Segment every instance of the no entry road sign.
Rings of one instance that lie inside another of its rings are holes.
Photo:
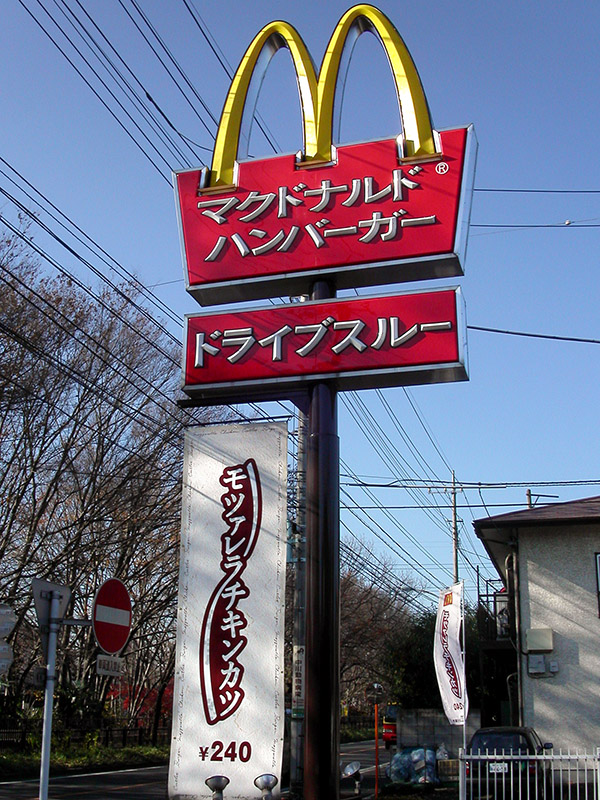
[[[92,619],[94,632],[98,645],[105,653],[113,655],[121,651],[127,641],[131,625],[131,613],[132,609],[131,600],[127,588],[119,579],[111,578],[104,583],[98,591],[94,600]]]

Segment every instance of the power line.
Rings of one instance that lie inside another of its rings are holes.
[[[195,23],[199,31],[209,46],[219,63],[230,80],[234,77],[233,71],[227,62],[225,56],[217,50],[218,45],[212,36],[208,37],[208,27],[200,15],[195,8],[189,4],[187,0],[182,0],[185,6]],[[263,134],[266,140],[274,152],[281,151],[274,136],[269,130],[267,125],[257,112],[254,117],[260,130]]]
[[[209,107],[197,91],[175,58],[145,14],[134,0],[130,0],[130,2],[144,22],[179,74],[198,101],[215,126],[218,127],[218,122]],[[213,141],[215,136],[197,109],[188,97],[178,81],[162,58],[125,5],[123,0],[119,0],[119,4],[148,45],[205,129]]]
[[[392,448],[391,444],[379,425],[368,412],[363,400],[358,393],[352,392],[346,397],[342,395],[342,402],[349,408],[355,407],[354,420],[365,436],[367,440],[384,463],[389,467],[392,472],[398,472],[402,475],[408,474],[400,462],[402,459],[408,468],[409,465],[396,449]],[[440,525],[439,521],[427,510],[426,513],[434,523],[445,531],[445,525]],[[421,491],[415,487],[416,492]]]
[[[356,513],[361,510],[361,506],[354,506],[344,505],[344,508],[351,513],[379,539],[387,546],[390,547],[386,539],[393,543],[395,548],[399,548],[395,552],[399,555],[398,550],[413,559],[413,556],[392,537],[390,533],[377,522],[368,514],[365,515],[372,524],[371,526]],[[380,509],[396,528],[414,544],[420,552],[427,556],[431,555],[415,537],[390,514],[386,510],[383,504]],[[370,492],[364,490],[369,497],[376,502],[378,501]],[[436,562],[440,568],[450,574],[448,570],[439,562]],[[385,538],[382,537],[372,526],[379,528]],[[351,497],[349,493],[342,490],[342,494]],[[349,466],[344,462],[342,462],[347,470]],[[414,562],[409,561],[406,562],[412,566]],[[430,577],[435,577],[430,573]],[[400,556],[404,559],[404,555]]]
[[[18,0],[19,3],[50,40],[94,94],[132,141],[150,162],[164,180],[170,184],[170,180],[154,160],[141,145],[136,137],[131,133],[85,76],[55,39],[25,4],[23,0]],[[170,171],[170,165],[133,119],[127,111],[89,64],[61,27],[52,17],[39,0],[35,0],[42,9],[50,18],[69,42],[85,63],[89,66],[105,88],[132,122]]]
[[[165,473],[170,479],[174,477],[170,469],[159,463],[153,462],[149,456],[144,455],[156,439],[156,430],[153,430],[148,436],[135,450],[124,445],[122,441],[105,437],[108,444],[119,448],[130,455],[135,457],[142,462],[152,466],[160,472]],[[57,410],[65,416],[71,416],[70,412],[60,405],[54,399],[52,402],[43,397],[38,394],[33,397],[36,401]],[[7,381],[29,395],[31,394],[30,388],[20,383],[13,377],[0,372],[0,377]],[[81,424],[84,428],[96,434],[98,430],[97,426],[89,424],[84,420],[79,420],[78,424]],[[44,358],[43,351],[40,351],[41,357]]]
[[[523,482],[488,482],[462,481],[456,485],[462,491],[469,489],[475,490],[481,489],[501,489],[512,488],[576,486],[583,485],[600,485],[600,479],[585,479],[583,480],[543,481],[531,480]],[[369,481],[362,481],[351,470],[345,477],[352,477],[359,482],[348,483],[344,485],[375,488],[400,489],[408,488],[396,479],[392,479],[386,483],[377,483]],[[452,483],[447,481],[431,481],[431,488],[452,488]],[[421,484],[425,488],[429,488],[427,482]],[[418,482],[424,479],[413,479]]]
[[[600,340],[588,338],[534,333],[493,328],[471,325],[467,325],[467,329],[475,330],[483,332],[514,336],[548,340],[552,340],[569,342],[593,344],[600,344]]]
[[[343,509],[348,511],[368,530],[392,552],[396,555],[412,570],[418,574],[425,580],[431,580],[436,586],[438,582],[438,578],[419,562],[415,560],[413,555],[405,548],[401,545],[380,525],[369,515],[365,515],[367,520],[361,518],[357,512],[361,508],[344,505]],[[436,566],[439,566],[450,575],[450,571],[437,563]],[[342,519],[341,524],[348,528],[347,524]]]
[[[418,600],[418,595],[424,594],[429,595],[433,600],[436,595],[433,591],[413,587],[397,578],[395,583],[390,582],[390,578],[393,574],[385,564],[375,557],[373,553],[369,553],[369,559],[373,559],[380,567],[375,567],[366,557],[356,550],[347,542],[340,540],[340,551],[350,562],[352,567],[358,567],[359,574],[374,582],[379,590],[385,594],[392,596],[398,594],[403,603],[420,611],[426,611],[430,609]],[[360,541],[348,527],[344,525],[350,535],[361,545]]]
[[[430,428],[424,419],[412,395],[406,387],[403,387],[403,391],[428,438],[444,464],[449,471],[453,471],[448,461],[444,455],[439,444],[435,438]]]
[[[179,340],[175,337],[142,306],[124,292],[119,286],[115,284],[100,270],[76,251],[63,239],[12,195],[0,187],[0,193],[6,197],[24,214],[28,217],[81,263],[85,266],[95,275],[108,285],[111,290],[123,300],[132,304],[140,314],[157,327],[169,338],[175,343],[180,344]],[[30,246],[34,247],[33,242],[28,239]],[[75,278],[70,272],[69,277]],[[6,225],[6,220],[0,217]]]
[[[60,264],[52,257],[30,239],[21,231],[0,214],[0,221],[20,239],[45,260],[55,268],[58,272],[72,281],[82,290],[91,297],[111,314],[115,316],[127,327],[135,332],[148,344],[164,356],[175,364],[179,363],[174,357],[160,346],[151,338],[147,335],[132,327],[132,323],[125,319],[100,296],[87,286],[72,273]],[[85,259],[78,257],[86,266],[91,266]],[[67,246],[67,249],[77,257],[77,253]]]
[[[600,194],[600,190],[594,189],[537,189],[515,188],[497,188],[475,187],[473,191],[475,192],[490,193],[519,193],[542,194]]]
[[[52,209],[58,213],[58,217],[46,208],[29,192],[21,186],[9,175],[5,171],[0,169],[0,174],[6,178],[21,192],[90,252],[110,269],[133,286],[162,314],[166,314],[182,328],[181,318],[148,287],[144,286],[133,274],[105,250],[91,237],[87,234],[67,215],[63,212],[13,166],[0,155],[0,161],[4,164],[28,187]],[[35,221],[37,220],[30,210],[21,204],[17,206]],[[167,330],[152,318],[156,325],[169,335]],[[18,204],[16,200],[3,190],[3,192],[10,200]],[[73,228],[77,233],[73,233],[69,226]],[[61,221],[60,216],[65,222]]]
[[[480,507],[485,508],[527,508],[527,504],[524,502],[522,503],[514,503],[474,504],[471,503],[457,504],[456,508],[476,508]],[[377,509],[379,510],[384,507],[389,510],[421,510],[425,507],[421,504],[413,505],[401,505],[379,504],[369,505],[361,504],[359,508],[372,510]],[[428,507],[434,509],[439,509],[438,505],[432,505]],[[448,506],[449,511],[452,507]]]
[[[365,433],[367,439],[385,463],[395,472],[399,465],[398,461],[394,466],[394,460],[401,457],[397,450],[392,448],[390,443],[374,419],[373,415],[369,414],[360,396],[355,393],[349,393],[347,401],[361,406],[361,410],[354,413],[354,420]],[[418,508],[424,512],[444,534],[450,538],[452,535],[448,527],[449,523],[444,510],[439,504],[431,506],[424,498],[421,490],[416,483],[408,487],[409,493],[416,491],[415,499],[421,498]],[[389,511],[389,506],[385,506],[377,500],[373,494],[367,493],[375,502],[380,511],[414,543],[420,548],[410,533],[402,526],[398,522]],[[409,446],[416,452],[416,449],[408,436],[401,434]],[[433,509],[439,513],[440,519],[432,515]],[[467,557],[464,561],[473,569],[475,569]],[[419,453],[419,460],[426,465]],[[401,427],[396,419],[396,428]],[[400,471],[406,474],[401,467]],[[473,550],[475,546],[471,543]],[[396,416],[392,412],[392,417]]]
[[[600,228],[600,223],[583,223],[571,222],[567,220],[563,223],[517,224],[485,223],[470,223],[469,228],[488,228],[511,229],[543,229],[558,228],[571,229],[575,228],[577,229]]]
[[[115,74],[120,82],[125,86],[130,96],[162,140],[174,155],[178,154],[182,163],[191,166],[188,158],[165,128],[162,123],[147,106],[140,95],[131,85],[112,60],[72,9],[68,7],[66,0],[59,0],[84,33],[78,32],[85,42],[84,34],[101,56],[96,55],[101,64],[104,59],[106,70]],[[199,157],[191,147],[188,139],[179,132],[164,112],[153,99],[129,66],[99,27],[79,0],[74,1],[108,46],[160,116],[172,130],[176,133],[193,156],[196,161]],[[60,9],[65,17],[67,13]],[[93,51],[92,47],[88,43],[88,47]],[[58,0],[53,0],[56,6]],[[76,27],[72,21],[71,26]],[[117,78],[112,77],[117,83]]]

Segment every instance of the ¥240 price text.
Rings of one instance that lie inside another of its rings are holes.
[[[231,742],[227,745],[221,741],[218,740],[205,747],[199,746],[199,758],[203,761],[221,762],[227,760],[234,762],[238,760],[244,763],[248,762],[251,757],[252,751],[250,743],[246,741],[239,743],[235,742]]]

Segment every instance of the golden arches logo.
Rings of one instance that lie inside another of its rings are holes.
[[[221,187],[233,184],[235,163],[239,156],[241,146],[246,147],[259,89],[270,61],[278,50],[285,48],[289,50],[296,74],[302,114],[303,134],[303,161],[305,165],[331,161],[334,125],[339,119],[340,107],[335,104],[337,86],[341,76],[347,69],[352,49],[357,38],[367,30],[376,35],[387,55],[395,85],[403,131],[405,155],[413,157],[433,156],[436,152],[431,120],[425,94],[414,62],[396,28],[383,13],[371,5],[361,4],[349,9],[339,21],[331,37],[317,78],[310,55],[300,35],[292,25],[282,21],[272,22],[262,29],[249,46],[232,81],[224,106],[217,134],[208,186]]]

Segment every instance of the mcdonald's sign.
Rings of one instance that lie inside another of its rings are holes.
[[[366,297],[285,304],[257,309],[191,314],[186,317],[184,352],[184,393],[200,403],[237,402],[241,396],[264,399],[291,395],[306,388],[311,381],[330,380],[340,391],[463,380],[467,379],[465,321],[462,295],[456,287],[421,292],[409,292],[382,297]]]
[[[434,131],[425,95],[413,60],[398,32],[385,15],[371,5],[357,5],[344,14],[332,34],[318,77],[302,38],[293,26],[279,20],[264,27],[249,46],[234,77],[222,112],[211,168],[178,171],[174,177],[189,291],[202,305],[304,293],[317,277],[327,277],[338,289],[462,275],[477,147],[473,126]],[[342,89],[353,44],[365,29],[375,34],[387,53],[397,94],[403,134],[387,140],[337,146]],[[303,119],[303,149],[299,153],[258,160],[247,159],[247,144],[258,91],[272,56],[281,48],[288,48],[296,73]]]

